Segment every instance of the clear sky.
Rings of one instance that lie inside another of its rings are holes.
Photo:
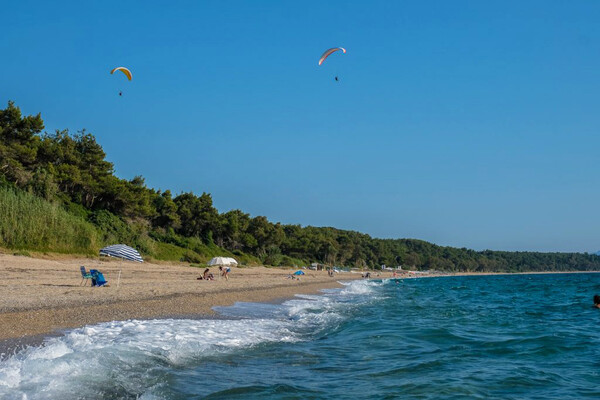
[[[600,251],[599,173],[600,153],[600,2],[596,0],[564,1],[217,1],[111,2],[12,1],[2,4],[0,102],[14,100],[26,114],[42,112],[48,131],[67,128],[73,132],[85,128],[96,136],[123,179],[143,174],[150,188],[210,193],[219,211],[237,209],[284,223],[336,227],[364,232],[376,237],[424,239],[438,244],[481,249],[558,251]],[[320,68],[316,62],[325,48],[345,46],[347,54],[333,54]],[[128,66],[133,72],[133,82],[108,73],[115,66]]]

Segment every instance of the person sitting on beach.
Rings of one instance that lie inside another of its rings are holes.
[[[600,295],[596,294],[593,299],[594,303],[594,307],[596,308],[600,308]]]
[[[203,274],[202,279],[207,280],[214,280],[214,277],[212,273],[210,273],[210,269],[208,268],[206,268]]]
[[[222,277],[225,277],[226,280],[228,280],[228,273],[230,272],[230,268],[229,267],[225,267],[219,266],[219,270]]]
[[[94,287],[108,286],[108,282],[105,278],[103,274],[103,273],[98,270],[94,269],[90,269],[90,273],[92,277],[91,280],[91,286]]]

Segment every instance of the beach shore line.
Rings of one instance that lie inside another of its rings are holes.
[[[174,318],[188,318],[214,316],[213,307],[232,305],[237,302],[270,302],[291,298],[298,294],[315,294],[324,289],[341,287],[340,281],[362,279],[361,273],[341,273],[331,277],[324,271],[305,270],[305,275],[298,280],[290,279],[291,269],[257,267],[233,268],[228,280],[218,276],[218,268],[210,268],[216,279],[212,281],[198,280],[205,268],[197,268],[181,263],[132,263],[112,259],[80,258],[53,255],[46,258],[37,258],[0,254],[0,314],[0,341],[5,341],[52,334],[65,330],[108,321],[135,319]],[[109,287],[91,288],[89,282],[82,282],[80,266],[101,270],[109,281]],[[410,274],[409,278],[469,275],[499,275],[495,273],[428,273],[422,274]],[[392,271],[371,272],[374,279],[392,278]]]
[[[210,268],[216,280],[198,280],[204,270],[179,263],[132,263],[112,259],[106,260],[79,258],[44,259],[0,254],[0,294],[0,341],[54,333],[91,324],[117,320],[213,316],[213,307],[232,305],[237,302],[271,302],[293,297],[297,294],[313,294],[325,289],[342,287],[339,281],[361,279],[361,274],[340,274],[330,278],[325,271],[307,271],[299,280],[288,278],[294,270],[289,269],[260,267],[232,268],[228,281],[217,275],[218,268]],[[80,270],[81,265],[100,270],[110,282],[108,287],[91,288],[89,282],[82,282]]]

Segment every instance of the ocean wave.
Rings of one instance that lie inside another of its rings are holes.
[[[29,347],[0,362],[0,399],[34,399],[120,397],[134,397],[153,398],[155,393],[160,391],[162,370],[200,363],[204,359],[225,356],[257,345],[308,340],[326,329],[331,329],[351,315],[353,308],[352,299],[358,304],[379,285],[365,280],[348,283],[340,290],[319,295],[303,295],[280,304],[239,303],[231,307],[217,309],[228,319],[172,319],[115,321],[72,330],[59,337],[48,338],[42,345]]]
[[[383,286],[385,283],[381,280],[355,280],[357,281],[343,282],[339,282],[345,286],[340,293],[342,296],[355,295],[359,295],[372,294],[376,288]]]
[[[230,352],[262,343],[275,342],[292,342],[298,340],[297,335],[278,320],[254,320],[252,324],[239,320],[213,320],[166,319],[142,321],[135,320],[105,323],[73,330],[61,337],[49,338],[41,347],[30,347],[0,363],[0,398],[57,398],[70,393],[75,386],[82,397],[97,397],[106,385],[120,387],[128,393],[137,391],[135,385],[141,385],[139,375],[151,382],[155,371],[162,366],[175,367],[187,364],[192,360]]]

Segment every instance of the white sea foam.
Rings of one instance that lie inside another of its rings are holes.
[[[232,307],[219,309],[220,313],[236,319],[178,319],[117,321],[88,326],[70,331],[62,336],[47,339],[41,346],[30,347],[0,362],[0,399],[12,399],[94,398],[136,393],[147,399],[154,398],[154,390],[160,387],[161,369],[182,366],[210,357],[217,357],[257,345],[273,342],[292,342],[308,339],[322,330],[330,328],[347,318],[353,304],[357,304],[378,285],[373,282],[355,281],[334,292],[329,291],[321,296],[303,295],[279,305],[239,303]]]
[[[374,292],[375,288],[379,287],[383,285],[382,281],[368,280],[360,280],[362,281],[340,282],[346,286],[341,292],[342,295],[361,295],[370,294]]]

